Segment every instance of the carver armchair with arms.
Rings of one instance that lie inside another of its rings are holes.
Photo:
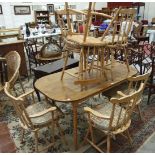
[[[35,102],[33,94],[34,90],[32,90],[26,93],[19,96],[20,97],[15,97],[11,94],[10,89],[10,83],[6,83],[4,89],[4,90],[6,94],[10,99],[11,100],[13,105],[20,120],[20,124],[22,133],[21,142],[23,141],[25,131],[28,130],[34,133],[35,141],[35,152],[40,152],[47,149],[53,145],[55,141],[54,136],[55,131],[55,127],[57,127],[59,129],[61,138],[63,139],[65,143],[66,143],[63,132],[58,122],[59,118],[58,111],[57,113],[56,107],[50,107],[49,105],[45,104],[37,103]],[[41,150],[38,149],[38,134],[40,129],[44,128],[45,127],[51,128],[52,134],[52,143],[51,143]],[[27,102],[27,96],[29,96],[32,95],[32,104],[28,105]]]
[[[144,83],[141,83],[141,84],[138,90],[134,92],[129,95],[123,95],[125,96],[118,99],[119,98],[111,98],[110,102],[105,102],[101,104],[100,104],[93,108],[87,107],[83,108],[86,113],[86,117],[88,121],[89,126],[85,137],[84,140],[85,142],[89,142],[92,146],[100,152],[104,152],[102,151],[104,150],[98,147],[104,143],[107,143],[107,148],[106,152],[110,152],[111,148],[111,140],[115,135],[120,134],[127,138],[129,140],[130,144],[132,144],[132,140],[129,133],[128,128],[130,127],[131,123],[131,116],[138,100],[143,91]],[[95,128],[102,132],[106,136],[98,145],[95,141],[93,128]],[[126,135],[123,134],[126,133]]]

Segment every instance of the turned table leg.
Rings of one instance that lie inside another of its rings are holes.
[[[73,129],[74,143],[74,147],[76,151],[78,148],[78,143],[77,130],[77,120],[78,122],[77,117],[77,104],[76,103],[72,103],[73,109]]]

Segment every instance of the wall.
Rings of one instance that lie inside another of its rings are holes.
[[[33,11],[34,6],[40,6],[43,8],[41,9],[46,9],[46,7],[47,3],[39,2],[22,2],[23,3],[17,2],[8,2],[4,3],[0,3],[1,6],[2,4],[3,14],[4,15],[0,15],[0,25],[5,26],[7,28],[12,28],[19,27],[21,25],[25,24],[26,22],[30,22],[34,21],[34,9]],[[30,5],[31,7],[31,15],[14,15],[14,5]],[[75,2],[77,3],[70,2],[69,5],[76,5],[76,9],[82,10],[83,9],[87,9],[88,7],[88,3],[86,2]],[[107,3],[105,2],[99,2],[97,3],[96,4],[96,9],[99,10],[103,7],[106,7],[107,5]],[[62,2],[58,2],[53,4],[55,9],[61,7],[59,6],[63,7],[64,5],[64,3]],[[53,16],[51,16],[51,21],[55,22],[55,17]]]
[[[153,20],[151,19],[155,17],[155,2],[147,2],[146,1],[145,6],[144,19],[148,19],[150,23],[152,21]]]
[[[0,27],[5,25],[4,16],[5,15],[1,14],[0,15]],[[1,6],[3,4],[1,3],[0,3]],[[4,13],[3,9],[2,8],[3,13]]]

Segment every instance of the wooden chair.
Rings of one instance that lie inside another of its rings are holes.
[[[144,35],[140,34],[142,33],[142,27],[143,27],[142,23],[139,22],[138,24],[139,24],[136,28],[134,25],[133,30],[132,34],[133,32],[133,37],[138,41],[138,45],[142,40],[143,44],[144,42],[148,42],[149,44],[149,36],[146,36],[146,34]]]
[[[18,78],[21,87],[24,93],[25,91],[20,78],[19,70],[21,62],[21,59],[19,54],[15,51],[12,51],[10,52],[6,55],[4,55],[6,56],[0,59],[4,61],[5,61],[7,66],[7,80],[10,84],[11,89],[14,89],[15,90],[14,86],[16,81],[17,81]],[[3,84],[0,88],[0,91],[3,91],[4,86]],[[1,106],[1,110],[3,109]]]
[[[99,105],[94,108],[85,107],[84,110],[86,113],[86,117],[88,121],[89,125],[86,135],[84,139],[84,142],[88,142],[96,149],[100,152],[103,152],[103,150],[99,148],[99,146],[106,142],[107,144],[107,152],[110,152],[111,148],[111,138],[116,135],[119,134],[120,134],[127,138],[128,139],[130,144],[132,144],[132,140],[129,133],[128,128],[130,127],[131,121],[131,116],[134,109],[139,98],[143,91],[144,83],[141,83],[140,88],[136,91],[133,93],[129,95],[127,95],[118,99],[116,98],[111,98],[110,102],[107,102]],[[95,143],[94,137],[93,128],[95,128],[99,130],[105,134],[106,136],[106,138],[98,144]],[[126,136],[122,133],[126,132]],[[89,136],[90,138],[90,139],[88,138]],[[90,137],[89,135],[90,133]]]
[[[135,76],[137,77],[132,77],[128,78],[128,84],[129,82],[128,87],[129,88],[119,91],[117,91],[118,96],[116,97],[123,97],[127,95],[129,95],[133,93],[138,90],[142,82],[143,84],[144,82],[143,86],[143,90],[144,90],[147,83],[148,79],[150,75],[150,73],[146,73],[146,74]],[[140,119],[143,120],[142,113],[141,115],[140,105],[142,101],[142,93],[139,97],[138,95],[138,101],[136,103],[136,107],[135,107],[138,111]]]
[[[90,2],[88,7],[88,11],[82,11],[76,10],[69,8],[69,6],[67,2],[66,1],[65,6],[66,14],[68,29],[65,40],[66,44],[71,48],[77,49],[76,52],[78,51],[80,55],[80,59],[78,71],[78,74],[73,74],[68,71],[65,71],[65,67],[67,63],[67,56],[66,56],[64,68],[62,72],[61,80],[63,80],[64,73],[70,74],[70,75],[75,77],[77,79],[73,82],[76,84],[80,84],[83,89],[87,85],[96,83],[100,83],[102,81],[109,80],[107,77],[107,71],[110,71],[111,75],[111,80],[113,80],[113,77],[112,70],[114,66],[114,50],[112,49],[119,48],[123,48],[124,52],[127,69],[129,71],[130,71],[128,62],[127,57],[127,52],[125,47],[127,46],[128,37],[134,18],[136,11],[135,9],[122,9],[120,8],[114,11],[114,16],[107,15],[103,13],[98,13],[94,11],[95,9],[95,3]],[[111,23],[108,26],[102,37],[96,38],[92,36],[89,35],[92,19],[93,15],[98,15],[106,18],[111,19]],[[75,34],[72,30],[70,18],[70,13],[73,12],[81,14],[86,15],[86,21],[84,34]],[[91,55],[93,57],[91,63],[88,60]],[[107,52],[109,56],[111,54],[110,59],[107,60],[108,56],[105,56]],[[117,28],[118,24],[120,28],[118,31]],[[68,51],[66,55],[68,55]],[[109,50],[106,49],[108,48]],[[97,60],[94,59],[96,58]]]
[[[149,89],[148,95],[148,99],[147,104],[151,103],[150,102],[150,99],[152,94],[155,94],[155,81],[154,83],[155,77],[155,55],[152,59],[152,69],[150,79],[147,85],[147,86]]]
[[[24,44],[28,59],[29,63],[29,68],[30,74],[31,76],[32,65],[35,65],[36,68],[39,64],[36,58],[36,55],[40,52],[37,51],[36,42],[30,41],[26,41]]]
[[[58,122],[59,118],[56,108],[57,107],[49,107],[49,106],[45,104],[35,103],[34,97],[33,94],[34,90],[32,90],[21,95],[22,96],[14,97],[10,92],[10,83],[6,83],[4,89],[4,90],[6,94],[11,100],[13,105],[20,120],[21,130],[22,128],[22,133],[21,142],[23,142],[24,134],[26,130],[28,130],[34,133],[35,137],[35,151],[38,152],[42,151],[52,146],[53,145],[55,140],[54,137],[55,126],[59,129],[61,137],[64,141],[66,143],[65,139],[63,135],[63,132]],[[38,150],[38,133],[40,129],[44,128],[45,127],[51,127],[52,131],[52,143],[42,150]],[[32,95],[32,104],[26,107],[27,103],[26,97]]]

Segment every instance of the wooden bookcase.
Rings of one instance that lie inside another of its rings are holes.
[[[49,12],[47,11],[35,11],[35,23],[38,24],[42,24],[40,23],[45,24],[50,24],[49,16]]]

